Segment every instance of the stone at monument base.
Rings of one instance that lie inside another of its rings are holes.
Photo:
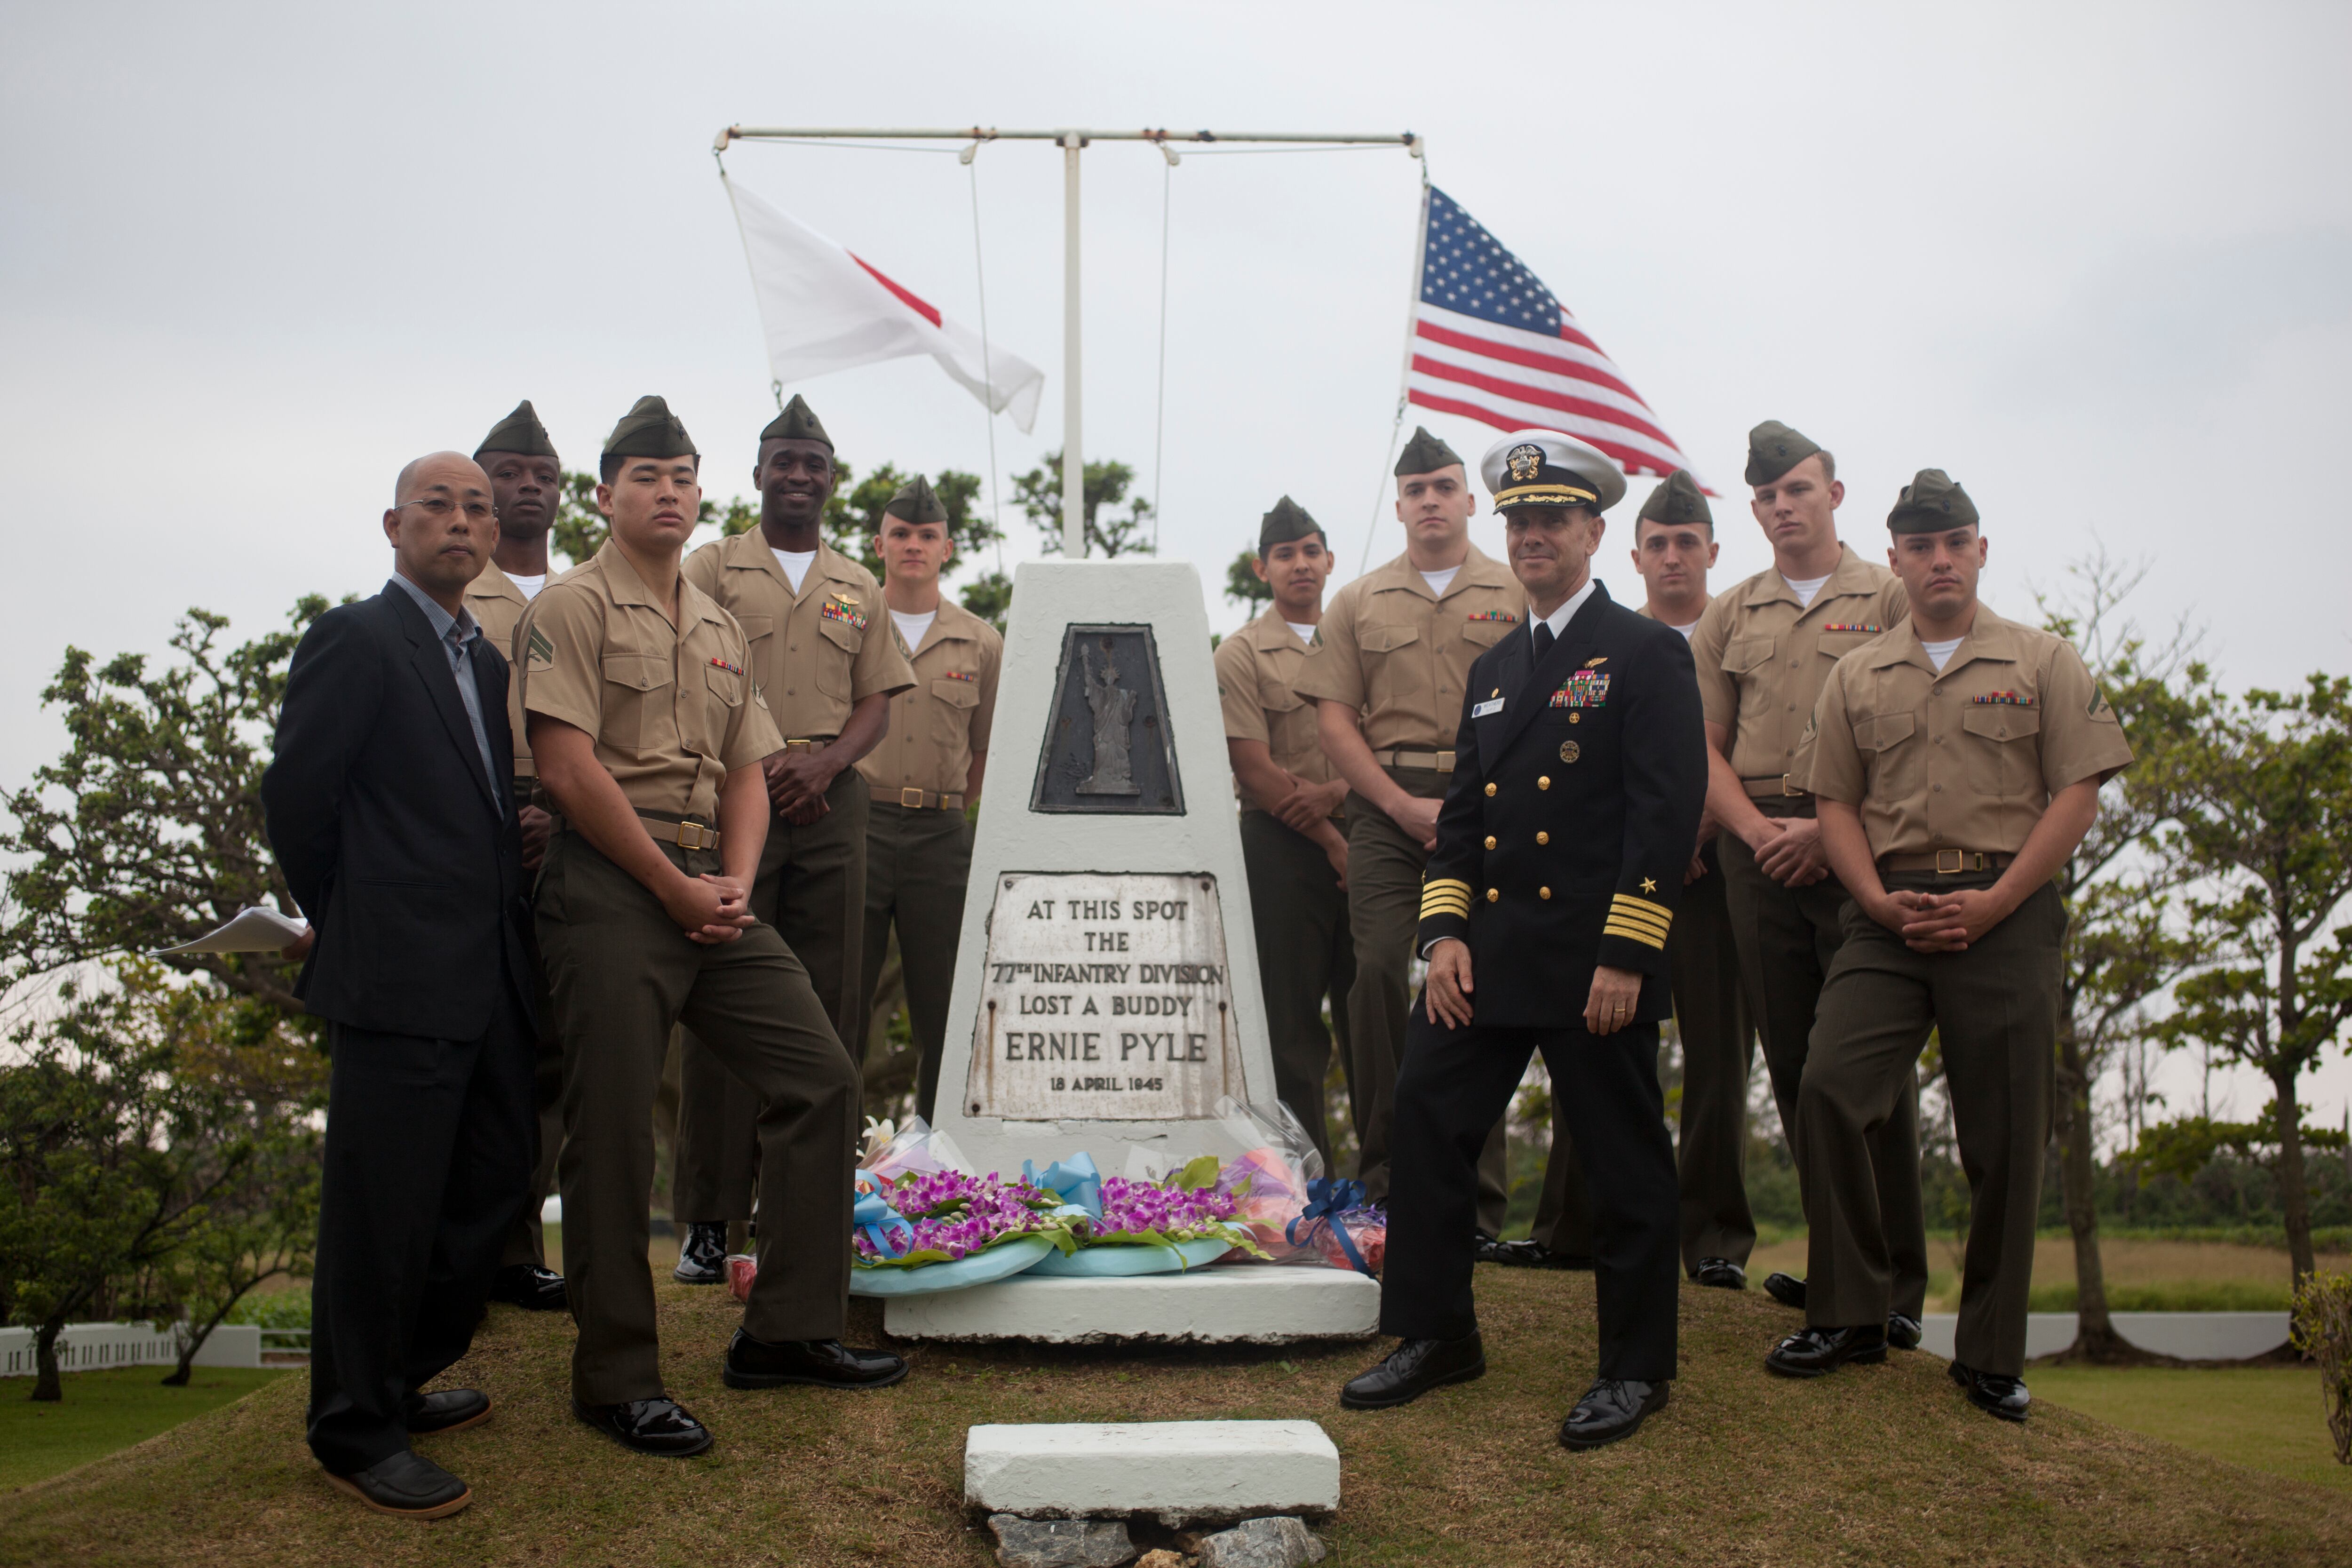
[[[1381,1292],[1376,1280],[1352,1271],[1314,1267],[1231,1267],[1125,1278],[1044,1278],[1028,1275],[961,1290],[888,1299],[884,1327],[894,1337],[939,1341],[1017,1340],[1057,1343],[1136,1342],[1279,1344],[1308,1340],[1369,1338],[1377,1329]]]
[[[973,1426],[968,1430],[964,1485],[966,1505],[987,1511],[1036,1518],[1157,1518],[1169,1526],[1276,1514],[1326,1516],[1338,1509],[1340,1485],[1339,1454],[1326,1433],[1312,1420]]]

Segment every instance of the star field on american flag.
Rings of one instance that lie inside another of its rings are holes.
[[[1427,221],[1408,396],[1412,405],[1466,416],[1507,431],[1537,426],[1558,430],[1597,446],[1630,472],[1663,475],[1690,465],[1643,400],[1541,279],[1444,192],[1429,189]]]

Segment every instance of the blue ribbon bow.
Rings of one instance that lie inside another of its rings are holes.
[[[1102,1218],[1101,1175],[1090,1154],[1081,1152],[1066,1162],[1055,1162],[1040,1173],[1031,1161],[1023,1161],[1023,1180],[1034,1187],[1055,1193],[1067,1204],[1083,1208],[1092,1219]]]
[[[853,1206],[853,1226],[863,1230],[870,1241],[884,1256],[894,1259],[905,1256],[914,1237],[913,1226],[895,1208],[882,1193],[875,1191],[858,1194]],[[907,1239],[902,1243],[894,1238],[902,1231]]]
[[[1294,1247],[1310,1246],[1314,1224],[1318,1221],[1329,1226],[1352,1267],[1369,1277],[1372,1273],[1360,1254],[1339,1216],[1364,1205],[1365,1190],[1361,1183],[1353,1179],[1320,1178],[1308,1182],[1308,1201],[1299,1215],[1287,1223],[1285,1237]],[[1298,1232],[1302,1222],[1307,1224],[1309,1240],[1302,1241]]]

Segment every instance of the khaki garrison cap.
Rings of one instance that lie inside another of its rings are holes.
[[[1768,420],[1752,428],[1748,441],[1748,457],[1744,475],[1745,482],[1752,486],[1769,484],[1780,479],[1797,464],[1822,450],[1817,444],[1791,427],[1776,420]]]
[[[949,520],[947,512],[925,477],[918,473],[898,489],[885,508],[885,514],[919,524],[945,524]]]
[[[532,404],[526,399],[492,428],[477,447],[474,455],[477,460],[488,452],[507,452],[530,457],[559,458],[551,437],[535,413]]]
[[[801,395],[796,394],[777,416],[760,434],[761,442],[773,439],[802,439],[820,442],[830,447],[834,446],[823,425]]]
[[[1887,521],[1890,533],[1936,532],[1979,523],[1979,516],[1974,504],[1960,485],[1937,468],[1919,469],[1912,483],[1903,488]]]
[[[669,411],[664,399],[654,395],[640,397],[616,425],[602,448],[605,456],[665,458],[699,455],[681,422]]]
[[[1705,495],[1689,470],[1677,468],[1652,490],[1638,512],[1638,520],[1656,521],[1667,525],[1701,524],[1713,528],[1713,517]]]
[[[1464,465],[1464,459],[1445,442],[1428,432],[1425,427],[1417,426],[1414,433],[1397,460],[1393,472],[1396,477],[1433,472],[1447,467]]]
[[[1481,460],[1482,479],[1500,512],[1525,506],[1581,506],[1601,512],[1622,498],[1626,489],[1624,478],[1614,463],[1598,448],[1558,431],[1532,427],[1512,433],[1492,446]]]
[[[1275,545],[1322,533],[1321,527],[1307,511],[1286,494],[1280,498],[1273,509],[1263,515],[1258,549],[1261,557]]]

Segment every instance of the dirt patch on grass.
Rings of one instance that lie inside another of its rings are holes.
[[[670,1387],[719,1433],[712,1454],[688,1463],[632,1457],[571,1420],[565,1387],[571,1325],[497,1308],[470,1358],[448,1379],[486,1388],[499,1404],[490,1425],[420,1445],[476,1486],[475,1507],[438,1525],[411,1525],[367,1514],[325,1487],[300,1440],[301,1380],[291,1378],[134,1449],[0,1500],[0,1558],[52,1563],[386,1563],[984,1564],[986,1540],[960,1509],[962,1433],[973,1422],[1305,1416],[1321,1421],[1344,1455],[1343,1507],[1328,1532],[1339,1563],[1486,1565],[1671,1562],[1961,1563],[2339,1563],[2352,1559],[2352,1524],[2330,1492],[2234,1467],[2047,1405],[2021,1430],[1969,1411],[1933,1359],[1915,1354],[1804,1385],[1769,1378],[1759,1358],[1796,1320],[1760,1297],[1685,1289],[1682,1372],[1672,1405],[1633,1442],[1585,1456],[1559,1449],[1553,1432],[1594,1363],[1591,1277],[1481,1268],[1479,1285],[1491,1369],[1486,1378],[1388,1413],[1340,1412],[1337,1386],[1370,1359],[1368,1347],[1231,1351],[912,1347],[914,1376],[882,1394],[733,1393],[719,1383],[719,1354],[737,1313],[719,1291],[660,1287]],[[878,1338],[878,1311],[860,1305],[857,1335]]]

